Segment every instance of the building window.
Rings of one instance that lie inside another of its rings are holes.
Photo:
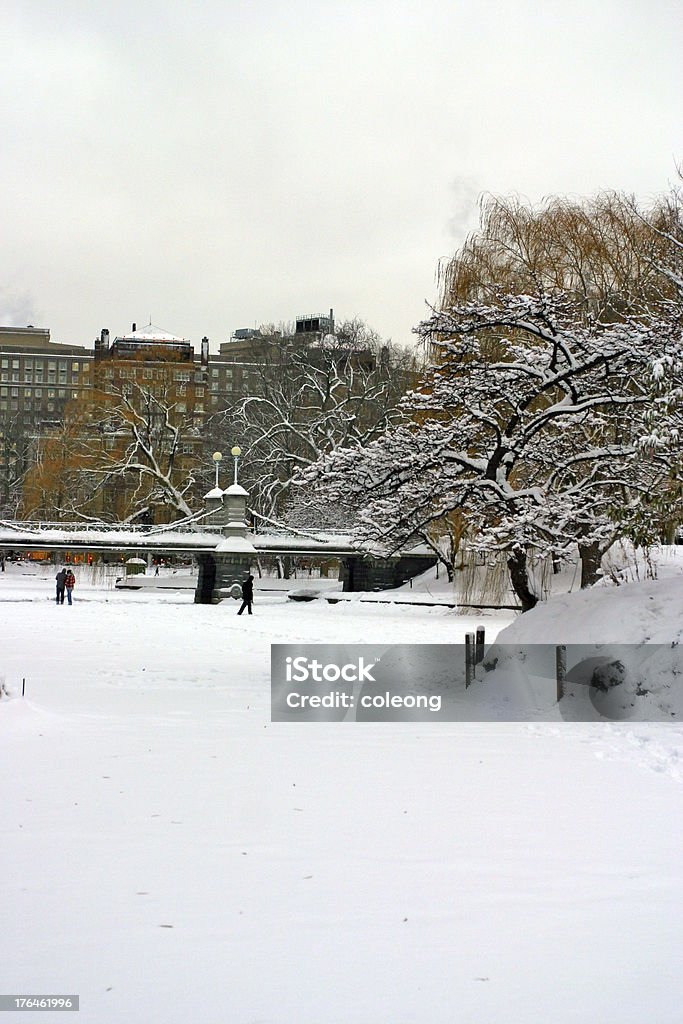
[[[14,387],[12,387],[10,393],[12,397],[17,397],[19,392],[18,393],[18,388]]]
[[[79,364],[77,361],[73,361],[75,362],[72,362],[72,373],[78,373],[79,369]]]
[[[197,386],[195,389],[195,395],[198,397],[203,397],[205,392],[205,388],[202,386]]]
[[[19,363],[19,359],[12,359],[12,368],[14,369],[18,369],[20,364]]]
[[[66,397],[66,393],[65,389],[59,389],[58,392],[58,396],[60,399],[64,399]]]

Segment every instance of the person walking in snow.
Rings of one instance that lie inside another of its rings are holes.
[[[242,614],[245,608],[249,609],[247,614],[252,615],[253,591],[253,575],[249,575],[246,581],[242,585],[242,604],[238,612],[238,616]]]
[[[64,583],[68,602],[68,605],[72,605],[72,592],[75,585],[75,576],[71,569],[67,569],[65,576],[65,579]],[[63,602],[63,594],[62,596],[62,604]]]
[[[62,568],[56,575],[55,579],[56,581],[56,602],[58,605],[64,603],[65,583],[67,572],[66,568]]]

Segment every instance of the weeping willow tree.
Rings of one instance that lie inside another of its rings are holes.
[[[439,265],[440,304],[442,308],[473,301],[492,302],[500,291],[515,294],[545,294],[562,293],[569,296],[588,321],[609,323],[648,311],[652,305],[675,297],[676,287],[661,270],[668,262],[671,238],[680,228],[680,200],[676,193],[660,198],[650,210],[640,210],[635,198],[607,191],[589,199],[577,200],[552,196],[536,207],[516,197],[483,196],[480,205],[480,228],[469,236],[453,257]]]

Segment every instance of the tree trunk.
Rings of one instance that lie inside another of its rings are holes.
[[[443,565],[446,571],[448,582],[452,583],[454,579],[454,562],[440,552],[436,552],[437,556],[436,571],[438,580],[439,564]]]
[[[581,563],[581,589],[591,586],[598,580],[601,560],[602,552],[599,542],[594,542],[589,544],[579,544],[579,552]]]
[[[530,610],[538,603],[538,599],[532,592],[529,586],[527,570],[527,560],[526,551],[520,547],[513,549],[507,561],[507,566],[509,571],[513,589],[521,604],[523,613]]]

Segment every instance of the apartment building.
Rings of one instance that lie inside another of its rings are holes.
[[[49,330],[29,326],[25,328],[0,327],[0,508],[11,508],[17,484],[30,464],[35,440],[62,420],[68,403],[75,400],[91,385],[93,353],[84,346],[52,343]]]
[[[59,422],[63,418],[64,408],[69,401],[76,399],[83,389],[90,386],[93,361],[93,352],[80,345],[68,345],[51,342],[49,329],[0,327],[0,419],[15,418],[27,432],[37,432],[51,423]]]

